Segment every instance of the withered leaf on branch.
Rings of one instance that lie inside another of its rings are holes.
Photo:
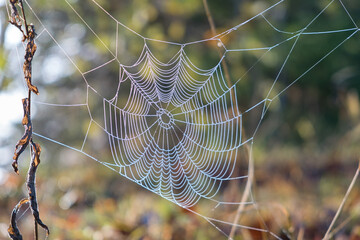
[[[17,204],[12,213],[10,225],[8,231],[10,238],[14,240],[22,240],[22,237],[16,223],[16,215],[22,205],[26,203],[30,202],[30,206],[35,222],[35,238],[38,239],[38,234],[37,229],[39,225],[46,230],[46,235],[49,236],[49,229],[41,220],[39,214],[36,196],[36,171],[40,161],[41,148],[39,144],[33,142],[32,137],[32,127],[30,111],[31,99],[31,93],[39,94],[38,88],[32,84],[32,61],[37,48],[34,40],[36,36],[34,24],[27,24],[27,23],[22,0],[9,0],[10,2],[11,14],[9,22],[20,30],[23,35],[23,42],[27,41],[26,49],[25,51],[23,69],[24,77],[28,87],[28,98],[22,99],[24,115],[22,122],[25,130],[23,135],[16,145],[12,165],[14,170],[17,174],[19,173],[18,166],[18,159],[21,154],[26,148],[30,141],[31,145],[31,161],[27,177],[28,198],[22,200]],[[18,7],[21,10],[22,18],[19,14]]]
[[[22,22],[18,12],[16,4],[17,5],[19,5],[19,1],[17,0],[10,0],[11,15],[10,20],[9,22],[16,27],[22,32],[23,36],[23,42],[26,38],[26,35],[22,29]]]
[[[26,148],[27,147],[32,135],[32,126],[30,116],[30,106],[29,99],[27,98],[22,99],[22,100],[24,115],[22,122],[23,125],[25,130],[23,135],[16,145],[14,154],[13,158],[13,162],[12,164],[14,171],[18,174],[19,174],[18,167],[18,158],[20,155]]]
[[[11,18],[9,22],[15,25],[20,25],[21,27],[21,22],[18,11],[16,5],[17,3],[18,5],[18,0],[10,0],[11,14]]]
[[[11,219],[10,224],[8,229],[8,233],[11,239],[16,240],[21,240],[23,239],[21,234],[17,226],[16,220],[17,214],[22,205],[23,205],[29,202],[29,200],[30,199],[27,198],[23,199],[17,204],[13,210],[11,215]]]
[[[37,87],[33,85],[31,80],[32,78],[32,63],[33,57],[36,51],[37,47],[35,43],[34,39],[36,35],[34,26],[35,25],[31,24],[28,27],[28,37],[27,35],[28,42],[26,48],[26,52],[24,57],[25,59],[23,66],[23,69],[28,88],[31,91],[38,95],[39,94],[38,89]]]
[[[24,55],[25,61],[23,65],[23,70],[25,77],[26,82],[29,89],[31,91],[38,95],[39,94],[38,89],[37,87],[33,85],[31,80],[32,78],[32,60],[37,48],[37,47],[34,40],[36,35],[35,30],[35,28],[33,24],[27,25],[25,25],[25,33],[22,27],[22,21],[19,15],[19,13],[16,5],[18,5],[22,10],[22,2],[18,0],[10,0],[11,12],[10,23],[17,27],[22,33],[23,35],[23,41],[28,40],[26,50],[25,57]]]
[[[31,140],[31,152],[32,154],[30,166],[28,173],[27,182],[27,186],[29,197],[31,209],[35,222],[40,225],[40,226],[46,230],[46,234],[49,235],[49,231],[48,227],[44,224],[40,218],[36,196],[36,187],[35,183],[36,179],[35,177],[37,168],[40,163],[40,158],[41,148],[39,144],[35,143]]]

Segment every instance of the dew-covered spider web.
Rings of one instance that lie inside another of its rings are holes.
[[[35,78],[34,82],[41,82],[41,94],[34,102],[37,113],[55,112],[48,127],[35,126],[35,135],[91,158],[144,188],[202,217],[226,236],[238,229],[246,229],[267,234],[269,238],[281,239],[280,235],[263,221],[252,188],[254,169],[252,151],[255,137],[271,106],[278,104],[279,97],[294,84],[300,80],[311,75],[323,61],[350,39],[358,35],[359,27],[346,2],[341,0],[322,1],[322,7],[309,11],[308,18],[302,20],[302,27],[298,29],[278,24],[277,17],[285,12],[290,1],[285,0],[262,6],[247,20],[216,35],[205,39],[182,43],[159,40],[136,32],[119,20],[120,16],[113,16],[110,9],[103,6],[95,0],[87,1],[89,6],[107,20],[107,26],[99,26],[88,16],[82,14],[79,2],[66,0],[48,1],[66,7],[71,12],[71,16],[58,16],[54,14],[53,18],[67,18],[74,23],[63,30],[60,19],[58,25],[46,23],[43,12],[49,5],[33,7],[31,1],[24,0],[37,30],[37,45],[40,52],[47,46],[49,58],[42,66],[43,80]],[[74,89],[58,93],[62,98],[52,97],[62,84],[69,84]],[[347,20],[340,22],[329,19],[328,11],[336,11],[338,16]],[[253,27],[261,29],[261,36],[247,35],[247,30]],[[257,72],[265,68],[269,73],[266,80],[259,79]],[[246,221],[248,215],[255,215],[259,224],[255,225]],[[79,132],[71,132],[64,130],[71,125],[78,125]],[[297,75],[288,76],[287,69],[295,67]],[[59,115],[69,116],[69,120],[56,121]],[[111,34],[104,35],[98,30],[105,27]],[[99,154],[99,149],[107,149],[108,155]],[[84,38],[93,41],[80,46]],[[314,58],[311,53],[316,49],[321,49]],[[225,216],[218,214],[224,211],[231,212]],[[252,96],[247,93],[257,89]],[[97,45],[98,49],[92,48],[91,44]],[[207,208],[198,208],[199,203]]]

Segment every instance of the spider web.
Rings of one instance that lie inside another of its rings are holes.
[[[53,55],[64,55],[62,64],[68,67],[64,73],[53,73],[52,77],[60,79],[76,74],[83,79],[84,87],[81,92],[72,92],[61,102],[51,102],[50,94],[45,93],[44,101],[34,102],[37,108],[55,108],[64,113],[86,112],[87,129],[78,143],[66,143],[61,133],[35,127],[35,135],[83,154],[93,159],[146,189],[202,217],[227,236],[231,226],[267,233],[276,238],[281,239],[263,222],[262,227],[253,227],[234,220],[239,213],[246,215],[245,208],[255,210],[250,214],[258,214],[257,206],[251,188],[253,170],[252,147],[256,133],[272,103],[292,85],[316,67],[334,51],[359,32],[359,28],[343,2],[339,0],[329,1],[307,21],[303,28],[289,32],[280,30],[271,20],[271,14],[280,8],[286,8],[287,1],[279,1],[245,21],[211,38],[185,43],[178,43],[148,38],[134,31],[119,21],[96,1],[89,1],[109,22],[108,26],[114,34],[107,39],[96,31],[87,15],[83,17],[76,4],[66,0],[58,2],[65,3],[73,12],[73,21],[82,26],[99,44],[108,58],[94,66],[83,66],[76,58],[91,58],[91,53],[76,52],[67,41],[57,41],[56,27],[47,25],[29,2],[25,1],[38,23],[37,45],[49,43],[55,44],[51,50]],[[289,80],[284,73],[288,66],[296,63],[297,47],[310,38],[322,41],[334,37],[338,39],[336,45],[324,47],[323,54],[315,61],[299,67],[297,77]],[[271,76],[265,91],[258,95],[250,102],[242,103],[242,87],[249,82],[258,83],[254,73],[267,61],[271,61],[277,55],[276,75]],[[318,26],[317,21],[326,16],[326,12],[334,7],[348,19],[347,26]],[[264,25],[263,43],[247,44],[246,26]],[[222,211],[230,207],[233,213],[225,217],[195,209],[200,201],[210,209]],[[249,197],[234,200],[224,197],[224,189],[229,186],[237,186],[240,198],[248,193]],[[213,60],[204,64],[202,58],[196,56],[197,50],[207,49]],[[94,142],[101,148],[109,148],[110,159],[97,154]],[[133,46],[142,46],[136,57],[125,51]],[[98,75],[115,69],[118,73],[116,79]],[[249,60],[245,68],[239,70],[239,58],[244,57]],[[98,136],[92,136],[91,131],[96,128]],[[225,70],[224,63],[230,70]]]

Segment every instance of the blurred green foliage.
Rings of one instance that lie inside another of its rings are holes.
[[[305,231],[304,239],[318,239],[323,236],[357,166],[360,138],[360,54],[359,32],[281,95],[272,105],[257,135],[254,150],[256,169],[254,191],[260,207],[260,211],[267,224],[283,238],[296,238],[301,231]],[[43,219],[51,229],[51,239],[218,239],[224,237],[216,229],[198,217],[141,188],[95,162],[58,145],[43,141],[44,151],[37,176],[40,211]],[[29,3],[57,40],[74,53],[73,59],[81,71],[95,67],[111,59],[105,46],[115,49],[116,24],[93,4],[86,0],[69,0],[99,37],[76,24],[83,24],[65,1],[34,0]],[[99,0],[98,3],[120,22],[144,36],[155,39],[184,43],[211,37],[211,32],[201,0],[138,1]],[[37,99],[67,104],[81,103],[86,93],[81,75],[62,61],[66,57],[44,33],[38,40],[39,48],[34,61],[34,81],[44,93]],[[81,147],[82,139],[76,137],[86,133],[89,122],[85,107],[81,111],[65,108],[60,111],[47,105],[34,115],[34,129],[72,146]],[[348,31],[325,35],[302,35],[275,89],[279,91],[287,86],[349,35]],[[264,96],[273,82],[293,42],[273,51],[241,82],[238,89],[239,102],[246,108]],[[330,1],[292,0],[267,13],[266,18],[280,30],[291,32],[301,29],[327,5]],[[218,34],[250,18],[275,3],[275,1],[222,1],[208,0]],[[270,45],[281,41],[286,35],[275,31],[263,20],[255,20],[223,40],[227,48],[250,48]],[[5,231],[11,210],[24,194],[22,187],[27,162],[24,156],[22,161],[22,174],[19,178],[10,173],[10,165],[3,168],[7,170],[0,184],[0,238],[6,238]],[[15,81],[17,68],[13,69],[14,50],[4,46],[5,29],[11,28],[2,20],[0,46],[0,91],[6,91],[10,88],[17,88],[20,81]],[[339,1],[332,5],[307,31],[338,30],[354,27]],[[344,211],[341,221],[347,221],[337,234],[339,238],[360,239],[359,213],[360,209],[360,191],[355,189]],[[229,53],[226,59],[231,71],[231,77],[234,82],[249,69],[259,57],[258,51],[239,55]],[[119,28],[119,38],[128,36],[131,40],[118,48],[119,57],[129,64],[135,62],[144,42],[123,28]],[[212,46],[204,45],[193,50],[189,48],[186,52],[193,61],[204,68],[214,65],[218,60],[217,51],[208,51]],[[101,79],[118,79],[117,65],[110,65],[97,75],[91,76],[97,89],[101,90],[112,87],[111,83]],[[111,159],[111,155],[95,129],[90,129],[89,137],[94,140],[89,151],[103,159]],[[355,23],[360,25],[360,1],[343,0]],[[26,214],[21,224],[25,239],[32,238],[32,219]],[[248,235],[253,239],[266,238],[250,231],[239,231],[235,239],[243,239]],[[6,145],[9,153],[21,132],[20,128],[13,136],[7,136]],[[36,25],[39,34],[43,29],[35,16],[26,8],[29,19]],[[158,46],[159,59],[161,54],[173,51]],[[250,226],[260,224],[255,220],[246,220]]]

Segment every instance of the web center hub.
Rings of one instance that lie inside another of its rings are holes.
[[[161,127],[162,126],[164,128],[169,129],[171,128],[174,122],[174,120],[173,116],[169,111],[164,109],[161,109],[157,111],[158,120]]]

